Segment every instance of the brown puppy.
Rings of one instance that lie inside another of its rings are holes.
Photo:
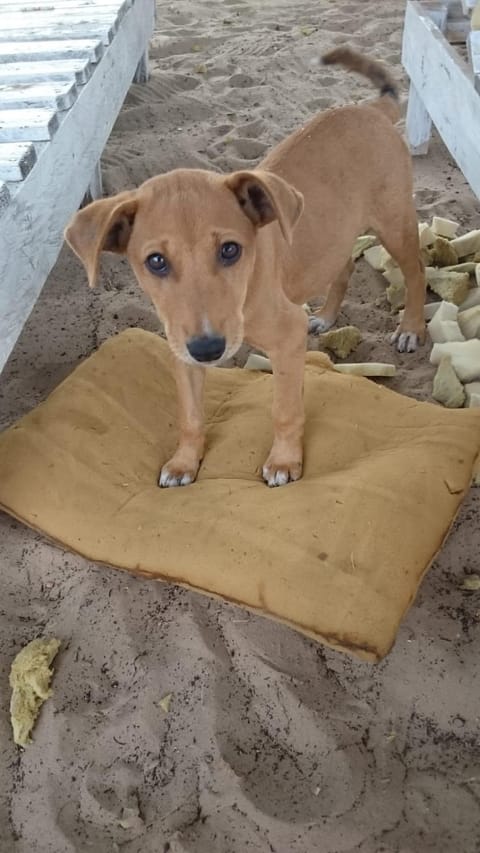
[[[380,97],[371,103],[337,108],[318,115],[274,149],[257,169],[224,176],[206,171],[181,169],[149,179],[139,189],[92,203],[77,214],[65,231],[66,240],[86,266],[90,287],[95,285],[101,251],[126,254],[142,288],[152,298],[174,354],[179,403],[179,446],[173,458],[162,467],[160,486],[186,485],[194,481],[204,452],[203,394],[205,367],[233,356],[244,339],[268,354],[274,371],[274,442],[262,474],[269,486],[282,485],[302,475],[304,411],[302,398],[307,319],[302,303],[326,293],[326,302],[315,326],[324,330],[335,322],[352,269],[351,254],[354,241],[367,227],[375,232],[401,268],[407,284],[405,316],[393,336],[400,351],[412,351],[424,337],[425,278],[420,255],[416,213],[413,205],[411,164],[407,147],[392,123],[398,119],[397,90],[384,66],[342,47],[324,57],[325,63],[339,63],[368,77],[380,88]]]

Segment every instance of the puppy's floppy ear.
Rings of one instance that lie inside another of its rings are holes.
[[[277,220],[286,241],[291,245],[293,230],[303,210],[304,203],[302,194],[280,177],[267,171],[260,170],[251,172],[245,171],[237,172],[228,177],[226,181],[227,186],[234,192],[241,206],[245,213],[255,226],[261,227]]]
[[[121,254],[125,253],[132,230],[138,203],[135,192],[121,193],[113,197],[99,200],[88,205],[76,213],[64,231],[64,237],[66,241],[85,266],[90,288],[95,286],[98,272],[100,252],[107,251]]]

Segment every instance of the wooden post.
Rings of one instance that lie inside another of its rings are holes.
[[[424,155],[428,152],[432,129],[432,120],[415,85],[411,81],[409,92],[406,121],[406,133],[408,145],[413,156]],[[424,11],[434,22],[441,32],[445,30],[448,12],[448,2],[442,2],[438,8],[430,7]],[[404,36],[404,53],[407,49],[406,40],[410,38],[410,33],[405,27]]]
[[[468,41],[468,49],[470,61],[474,76],[474,82],[475,88],[480,94],[480,31],[473,31],[469,34]]]
[[[102,198],[103,192],[103,186],[101,168],[101,164],[98,160],[94,172],[83,201],[82,206],[96,200]]]
[[[409,147],[412,156],[418,156],[427,154],[432,130],[432,121],[413,83],[410,83],[406,119],[406,134]]]
[[[133,82],[139,84],[143,84],[148,82],[149,76],[149,67],[148,46],[146,50],[137,66]]]

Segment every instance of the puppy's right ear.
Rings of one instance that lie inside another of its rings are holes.
[[[100,253],[106,251],[122,254],[126,252],[138,206],[138,201],[133,191],[93,202],[76,213],[64,231],[64,237],[66,241],[85,266],[90,287],[95,287],[98,272]]]

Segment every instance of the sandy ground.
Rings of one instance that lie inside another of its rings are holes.
[[[375,668],[324,649],[288,629],[193,593],[97,567],[51,546],[7,517],[1,517],[0,724],[1,749],[0,846],[2,853],[115,853],[254,853],[474,853],[480,849],[479,649],[480,595],[459,589],[465,571],[479,569],[479,489],[470,493],[448,543],[423,584],[390,656]],[[159,3],[158,29],[152,45],[152,79],[146,87],[132,87],[103,157],[106,192],[134,186],[156,172],[183,165],[227,170],[254,165],[267,149],[318,109],[372,94],[357,78],[318,67],[319,52],[345,39],[387,60],[398,71],[404,3],[399,0],[304,0],[209,0]],[[80,265],[64,250],[0,383],[2,424],[25,413],[107,337],[131,325],[158,330],[156,315],[137,289],[124,262],[106,261],[100,289],[89,293]],[[392,387],[421,399],[429,398],[432,373],[425,350],[412,357],[393,356],[384,336],[393,327],[380,278],[360,261],[340,319],[358,324],[365,334],[356,360],[394,358],[400,369]],[[32,746],[21,752],[13,746],[9,725],[7,677],[11,659],[24,643],[43,633],[62,638],[53,698],[45,705]],[[428,158],[415,162],[417,207],[421,218],[436,213],[459,219],[464,227],[480,227],[479,206],[441,144],[435,139]],[[168,715],[157,704],[168,693],[174,694]]]

